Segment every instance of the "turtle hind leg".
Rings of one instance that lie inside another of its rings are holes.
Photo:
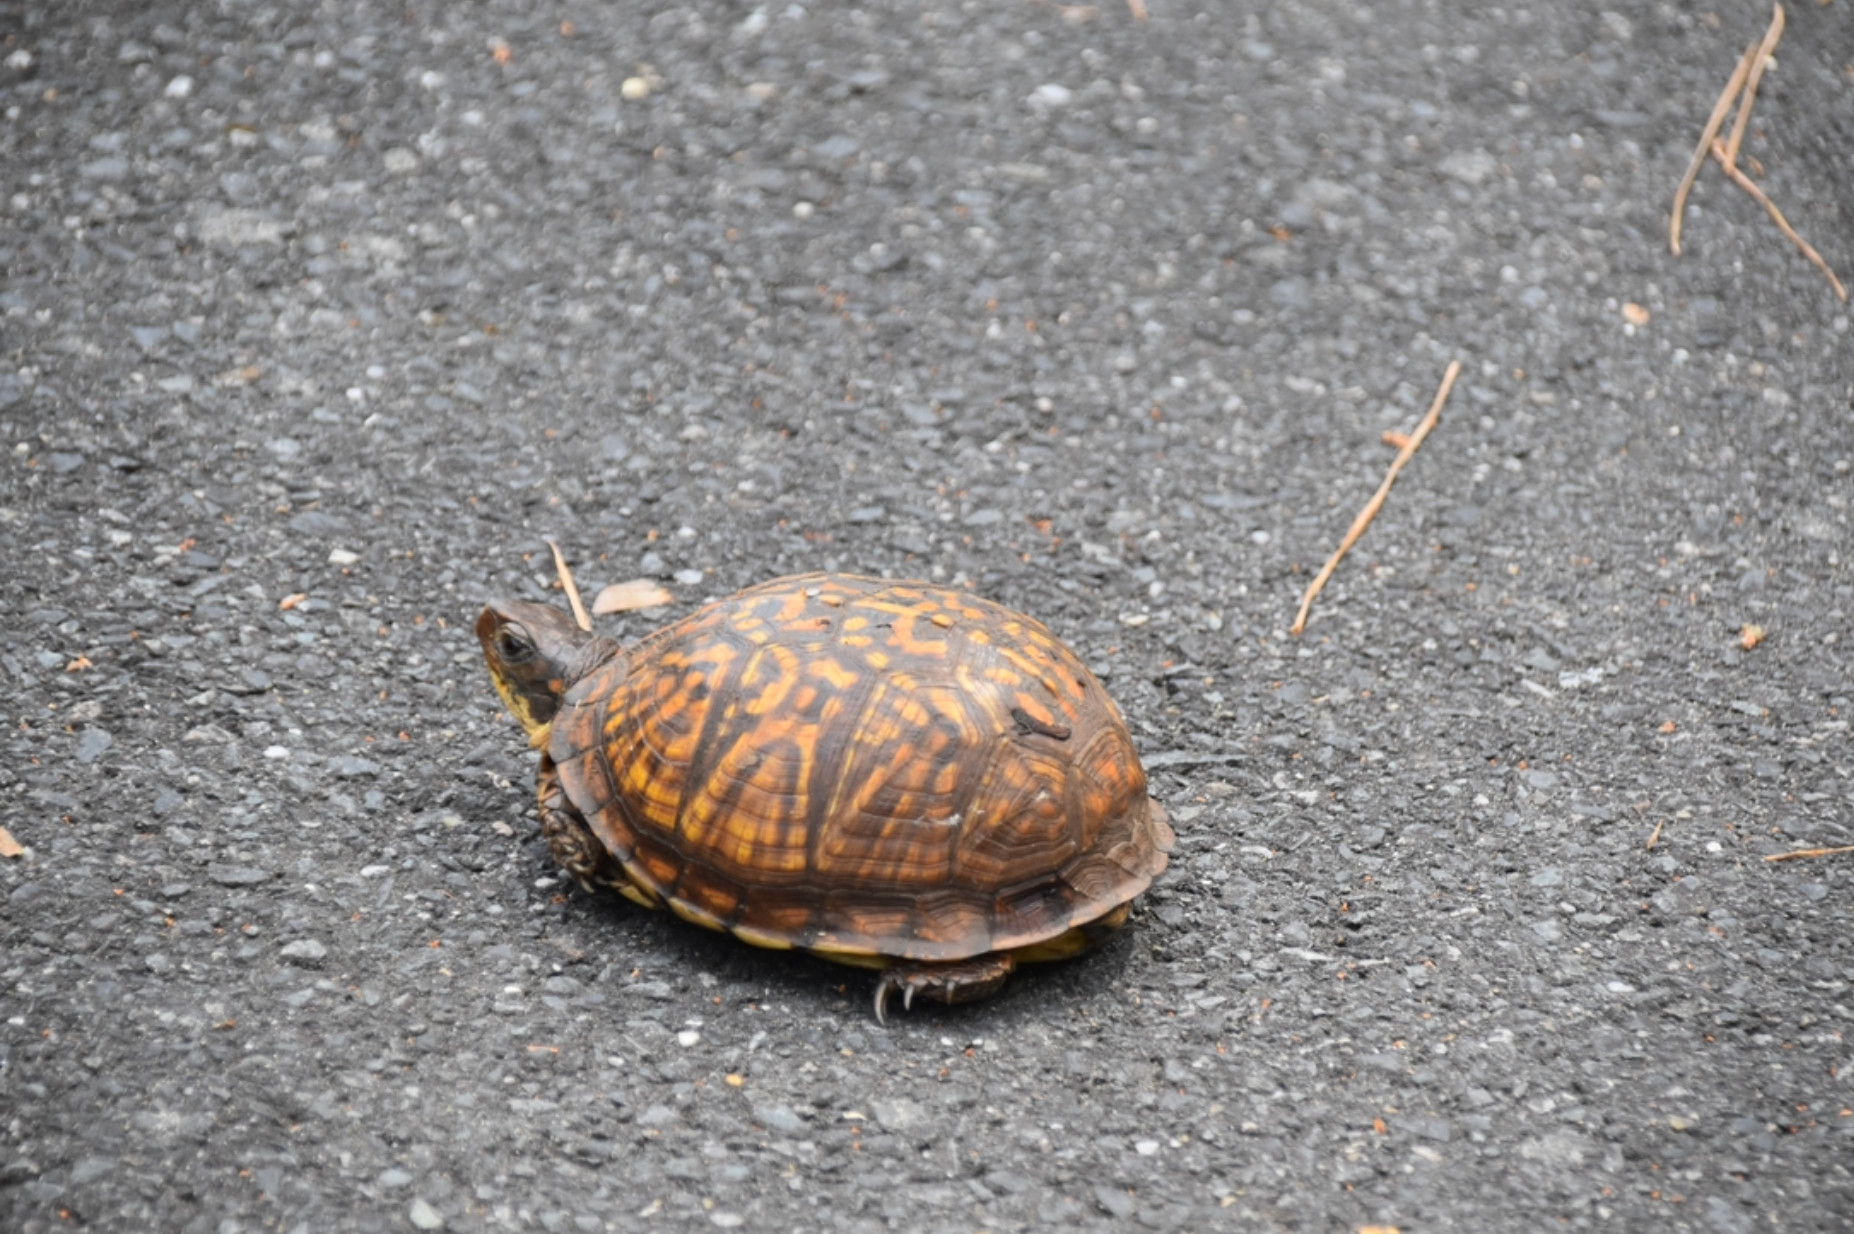
[[[884,969],[877,983],[874,996],[875,1010],[879,1021],[884,1022],[887,999],[894,993],[901,993],[904,1009],[911,1009],[913,999],[918,996],[950,1004],[969,1002],[984,998],[999,989],[1014,970],[1016,960],[1008,953],[994,952],[966,960],[948,963],[901,961]]]
[[[580,813],[568,799],[553,761],[544,755],[537,773],[537,804],[543,833],[556,863],[589,893],[607,877],[608,854]]]

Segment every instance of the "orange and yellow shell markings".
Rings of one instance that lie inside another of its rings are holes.
[[[1145,779],[1119,715],[1085,666],[1039,622],[948,588],[816,574],[773,581],[707,607],[628,648],[623,667],[576,686],[570,723],[556,723],[549,747],[568,795],[625,870],[634,899],[665,902],[677,915],[765,948],[802,948],[846,962],[880,964],[891,958],[950,961],[1004,948],[1025,959],[1059,958],[1090,947],[1125,918],[1124,907],[1164,866],[1171,833],[1145,795]]]

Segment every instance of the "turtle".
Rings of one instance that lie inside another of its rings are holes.
[[[997,991],[1020,962],[1060,960],[1086,952],[1125,925],[1132,902],[1165,868],[1176,837],[1153,796],[1125,723],[1095,674],[1039,621],[961,590],[922,582],[817,573],[773,579],[711,603],[628,646],[580,627],[567,612],[542,604],[506,600],[484,607],[475,626],[496,691],[541,753],[535,780],[542,830],[556,862],[588,891],[602,887],[761,948],[801,950],[834,961],[878,970],[874,1014],[884,1020],[891,995],[963,1004]]]

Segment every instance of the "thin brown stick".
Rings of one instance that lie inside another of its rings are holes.
[[[1665,820],[1660,820],[1656,825],[1646,844],[1646,849],[1651,850],[1657,843],[1662,833],[1665,824]]]
[[[1676,191],[1670,222],[1670,249],[1677,257],[1681,252],[1680,239],[1686,200],[1713,141],[1721,127],[1750,70],[1753,57],[1758,53],[1754,45],[1746,50],[1715,104],[1702,135]]]
[[[1735,167],[1741,144],[1747,129],[1758,86],[1765,66],[1781,37],[1785,24],[1785,12],[1780,4],[1773,4],[1773,17],[1759,47],[1744,84],[1730,137],[1726,144],[1727,169]]]
[[[1729,151],[1715,137],[1711,149],[1713,156],[1721,165],[1728,176],[1763,206],[1780,229],[1817,268],[1821,270],[1829,280],[1836,295],[1844,302],[1848,300],[1847,290],[1819,253],[1796,233],[1776,206],[1753,180],[1729,161]]]
[[[1289,632],[1298,637],[1304,630],[1312,602],[1330,578],[1340,560],[1365,531],[1383,504],[1396,477],[1438,421],[1440,413],[1460,372],[1461,363],[1457,360],[1450,363],[1429,411],[1392,462],[1379,488],[1356,518],[1339,546],[1322,568],[1305,593],[1295,621]]]
[[[593,627],[578,590],[560,548],[553,540],[547,540],[548,545],[552,551],[556,563],[558,577],[567,596],[577,623],[581,629],[590,632]]]
[[[1850,853],[1854,853],[1854,845],[1799,850],[1767,855],[1763,859],[1768,862],[1773,862],[1822,857]]]

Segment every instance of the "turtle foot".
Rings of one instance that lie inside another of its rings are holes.
[[[537,774],[538,808],[544,837],[547,841],[556,864],[589,893],[593,892],[595,879],[607,861],[607,853],[579,812],[569,801],[551,759],[544,756]]]
[[[873,998],[878,1022],[886,1022],[886,1004],[892,994],[900,992],[904,1010],[910,1010],[916,995],[949,1004],[976,1001],[998,990],[1016,967],[1010,954],[990,953],[969,960],[947,963],[900,962],[885,969],[878,980]]]

